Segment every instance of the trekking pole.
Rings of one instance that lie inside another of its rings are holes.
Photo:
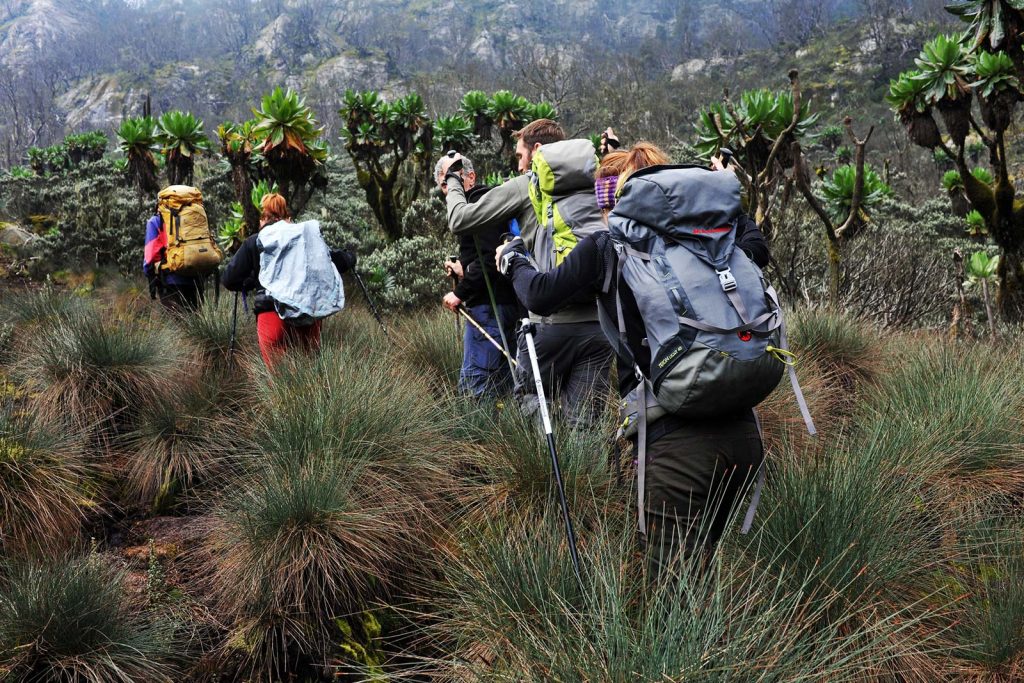
[[[473,234],[473,239],[474,245],[484,278],[484,281],[493,313],[498,324],[499,333],[506,358],[509,360],[509,369],[513,376],[515,375],[515,366],[512,360],[510,353],[511,348],[506,337],[504,326],[504,321],[498,308],[494,292],[488,272],[487,264],[483,261],[483,256],[478,237]]]
[[[497,341],[469,314],[464,305],[460,304],[456,310],[459,313],[471,324],[484,335],[484,337],[504,355],[511,362],[513,366],[518,366],[517,361],[511,357],[504,347]]]
[[[364,297],[371,309],[373,315],[379,324],[386,338],[390,340],[388,331],[373,301],[363,280],[357,271],[353,269],[352,272],[363,293]]]
[[[232,324],[229,348],[229,359],[233,359],[236,340],[237,322],[239,292],[235,291],[232,319]]]
[[[557,488],[560,500],[560,505],[568,539],[572,564],[577,577],[582,585],[582,578],[575,534],[569,513],[565,491],[558,460],[554,437],[546,402],[534,341],[535,324],[528,317],[522,320],[522,328],[525,338],[532,369],[541,415]]]
[[[452,281],[452,293],[454,293],[458,285],[458,278],[453,271],[449,274]],[[455,312],[456,332],[456,338],[460,336],[461,329],[460,328],[458,311]],[[448,263],[453,263],[457,262],[458,258],[457,256],[448,256]]]

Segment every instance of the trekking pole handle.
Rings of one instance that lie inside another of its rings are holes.
[[[536,391],[539,401],[539,408],[545,432],[548,436],[554,435],[547,406],[534,340],[534,333],[536,329],[536,323],[525,317],[522,321],[522,326],[533,373]]]

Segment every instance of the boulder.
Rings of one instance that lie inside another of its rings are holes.
[[[30,232],[18,226],[10,224],[0,224],[0,244],[12,246],[22,246],[35,240],[37,237]]]

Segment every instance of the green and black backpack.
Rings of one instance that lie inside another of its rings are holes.
[[[546,272],[560,264],[577,243],[589,234],[606,229],[594,195],[594,179],[599,163],[592,142],[587,139],[573,139],[542,145],[533,156],[529,193],[540,228],[536,243],[529,246],[539,271]]]

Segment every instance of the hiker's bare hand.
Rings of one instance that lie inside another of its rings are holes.
[[[445,261],[444,266],[446,273],[449,277],[454,276],[462,279],[464,275],[463,265],[462,267],[461,261]]]
[[[455,312],[462,302],[462,300],[452,292],[445,295],[442,302],[445,308],[451,311]]]

